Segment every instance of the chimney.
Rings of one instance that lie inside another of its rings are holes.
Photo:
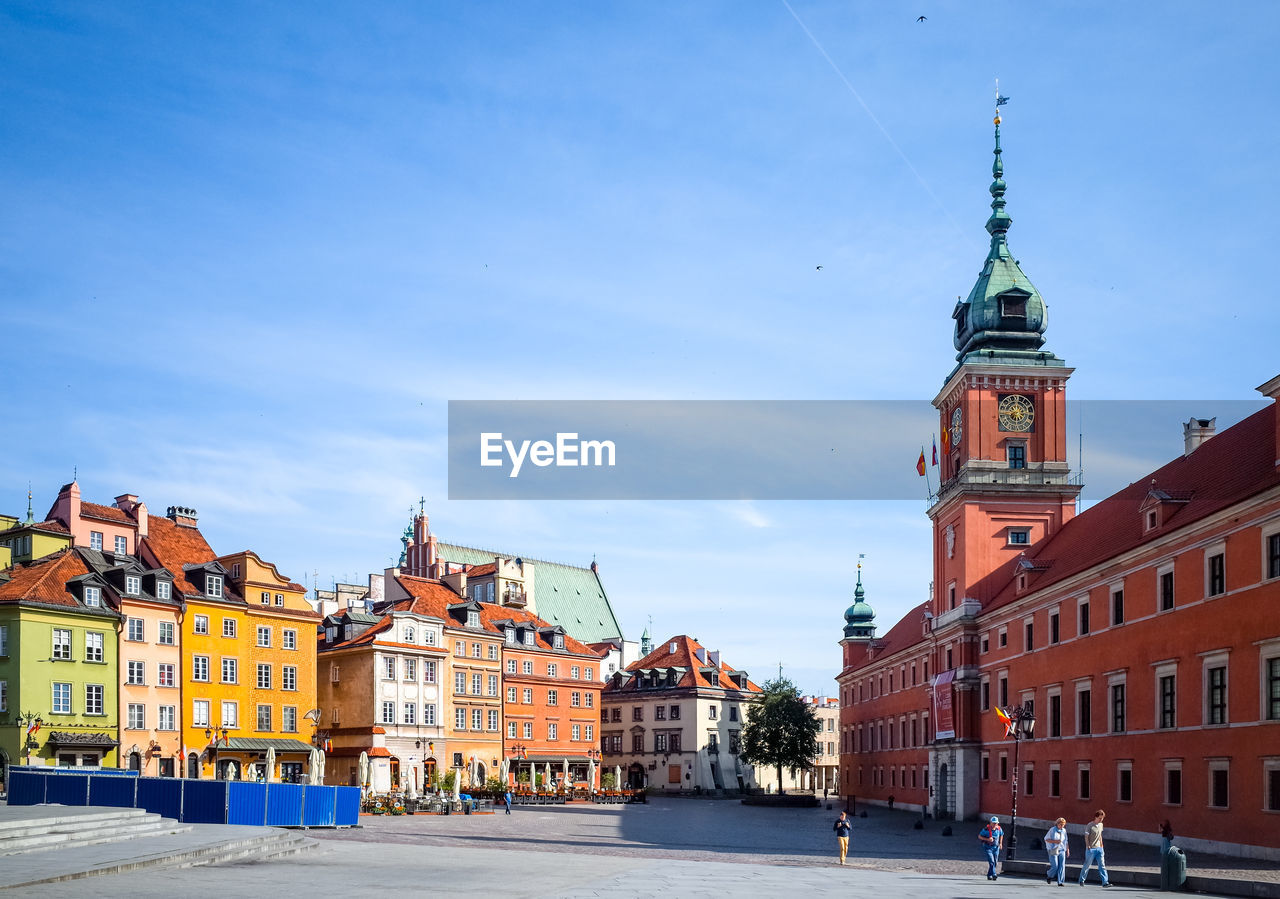
[[[1277,401],[1272,407],[1274,416],[1274,436],[1273,451],[1276,467],[1280,469],[1280,374],[1257,388],[1260,393]]]
[[[1216,418],[1204,419],[1193,418],[1183,425],[1184,435],[1184,456],[1189,455],[1197,448],[1216,433]]]
[[[137,524],[137,537],[148,537],[147,519],[148,515],[145,504],[140,502],[137,495],[123,494],[115,498],[115,507],[129,514]]]
[[[197,513],[194,508],[177,506],[169,506],[166,513],[166,517],[181,527],[197,528]]]

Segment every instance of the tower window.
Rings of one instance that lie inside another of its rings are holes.
[[[1027,296],[1016,294],[1001,296],[1001,315],[1004,317],[1011,317],[1026,318]]]
[[[1007,447],[1007,460],[1009,469],[1024,469],[1026,466],[1026,448],[1024,444],[1020,443],[1010,443]]]
[[[1011,545],[1029,545],[1030,528],[1010,528],[1008,532],[1008,543]]]

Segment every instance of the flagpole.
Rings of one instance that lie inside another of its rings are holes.
[[[921,453],[921,458],[926,460],[924,467],[924,475],[926,480],[927,494],[927,500],[931,500],[933,496],[930,479],[928,474],[929,464],[928,459],[925,455],[924,447],[922,444]]]

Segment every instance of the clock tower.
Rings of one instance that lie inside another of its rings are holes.
[[[939,411],[942,436],[941,483],[929,514],[934,524],[932,622],[936,691],[949,690],[954,728],[939,728],[931,757],[934,782],[942,793],[931,801],[963,817],[977,813],[977,668],[979,647],[976,617],[993,591],[1004,586],[981,582],[995,571],[1020,556],[1025,565],[1036,565],[1029,550],[1072,518],[1080,486],[1069,470],[1066,455],[1065,385],[1073,370],[1045,347],[1046,303],[1010,252],[1006,237],[1012,221],[1007,213],[1000,133],[1001,117],[996,113],[991,215],[986,224],[991,246],[976,284],[952,312],[957,363],[932,403]]]

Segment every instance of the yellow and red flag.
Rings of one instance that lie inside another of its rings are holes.
[[[997,717],[1005,727],[1006,732],[1006,736],[1014,734],[1014,725],[1012,720],[1008,714],[1001,707],[996,707],[994,711]]]
[[[916,470],[920,476],[924,476],[926,473],[926,458],[922,448],[916,466]]]

